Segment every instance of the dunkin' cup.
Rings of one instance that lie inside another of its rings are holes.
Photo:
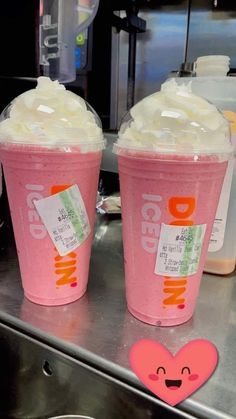
[[[135,317],[144,322],[160,326],[171,326],[183,323],[190,319],[194,312],[211,231],[225,173],[232,151],[228,123],[213,105],[203,99],[192,94],[190,86],[178,86],[172,81],[164,84],[161,91],[144,99],[132,108],[128,117],[122,124],[115,150],[118,156],[121,196],[126,294],[128,309]]]
[[[3,166],[19,261],[21,275],[25,296],[33,302],[49,306],[66,304],[78,299],[85,293],[87,285],[95,212],[96,197],[101,157],[101,153],[104,143],[98,117],[92,111],[83,99],[68,91],[59,83],[43,77],[39,78],[37,88],[29,91],[16,98],[4,112],[0,126],[0,156]],[[48,197],[53,198],[48,207]]]

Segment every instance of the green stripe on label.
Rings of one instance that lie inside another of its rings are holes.
[[[197,243],[202,243],[203,227],[199,225],[198,228],[197,233],[197,237],[196,239]],[[196,253],[196,257],[198,260],[198,262],[196,268],[197,270],[199,262],[200,261],[202,245],[200,246],[199,244],[199,247]]]
[[[180,268],[180,272],[181,276],[187,276],[192,274],[197,271],[200,255],[201,249],[201,245],[196,253],[194,253],[194,257],[195,261],[191,260],[193,253],[195,244],[201,243],[202,227],[201,225],[195,225],[197,226],[192,226],[188,228],[188,234],[186,240],[185,247],[182,260],[182,264]]]
[[[84,232],[82,228],[83,222],[82,222],[77,210],[74,206],[73,200],[72,199],[70,195],[70,190],[65,190],[59,194],[60,199],[61,199],[66,210],[68,214],[69,218],[75,230],[77,236],[81,241],[84,237]]]

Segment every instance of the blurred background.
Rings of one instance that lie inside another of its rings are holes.
[[[36,78],[47,71],[42,63],[47,53],[56,56],[46,61],[52,68],[57,60],[62,60],[61,37],[65,36],[70,42],[70,67],[67,74],[63,76],[60,69],[53,75],[68,85],[69,89],[73,90],[88,100],[97,111],[102,120],[104,129],[109,130],[116,130],[119,126],[122,117],[129,107],[143,97],[159,89],[161,83],[173,72],[177,72],[182,69],[188,70],[199,55],[220,54],[228,55],[231,60],[231,74],[234,74],[236,66],[236,51],[235,47],[236,31],[236,2],[227,0],[96,0],[16,0],[2,2],[0,18],[0,46],[1,56],[0,79],[0,105],[1,111],[12,98],[36,84]],[[79,31],[87,7],[91,9],[88,15],[96,15],[85,30]],[[64,3],[72,10],[77,6],[77,11],[69,15]],[[78,32],[74,34],[72,29],[76,25]],[[73,18],[77,19],[77,23],[72,22]],[[54,16],[56,10],[59,16]]]

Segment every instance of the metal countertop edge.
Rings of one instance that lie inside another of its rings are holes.
[[[49,346],[65,355],[75,359],[77,361],[81,361],[89,367],[94,368],[101,373],[111,376],[113,380],[118,380],[125,384],[132,387],[135,390],[142,393],[152,401],[168,409],[181,411],[183,418],[192,419],[187,415],[200,415],[199,418],[210,419],[236,419],[235,417],[208,407],[191,399],[187,399],[178,405],[172,407],[156,397],[145,387],[140,382],[135,375],[128,370],[102,358],[93,353],[74,344],[61,340],[30,325],[0,310],[0,323],[28,336],[28,337],[38,341],[43,344]]]

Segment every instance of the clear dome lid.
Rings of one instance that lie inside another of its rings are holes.
[[[39,77],[37,88],[28,91],[15,98],[3,111],[0,118],[0,143],[10,143],[40,146],[54,147],[63,146],[77,146],[84,151],[94,151],[103,149],[105,145],[103,135],[101,122],[98,116],[94,110],[85,100],[73,93],[65,89],[65,87],[57,82],[44,77]]]
[[[161,91],[153,94],[145,98],[135,105],[124,118],[121,124],[118,140],[113,150],[118,154],[127,150],[131,153],[137,153],[138,152],[179,155],[188,155],[196,157],[196,155],[216,154],[227,160],[232,152],[232,146],[230,138],[230,127],[228,122],[220,111],[213,105],[204,99],[192,93],[190,85],[178,85],[174,80],[170,80],[163,85]]]

